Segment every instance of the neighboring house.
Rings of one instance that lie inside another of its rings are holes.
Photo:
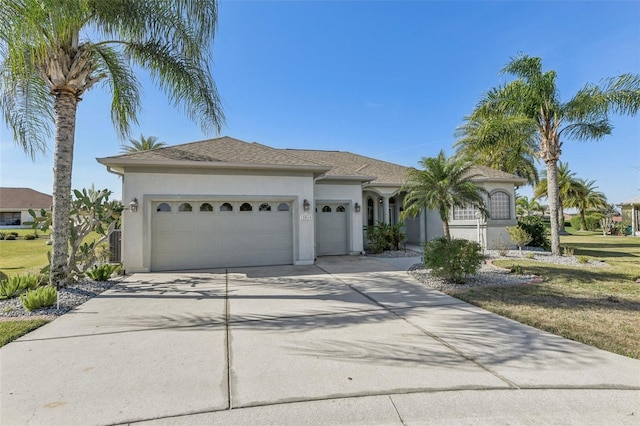
[[[318,255],[362,254],[365,244],[364,227],[378,222],[398,223],[404,195],[401,190],[407,167],[347,152],[291,149],[279,149],[226,137],[98,159],[109,171],[123,176],[123,203],[131,206],[123,213],[122,236],[124,266],[129,272],[288,264],[312,264]],[[509,243],[504,226],[515,225],[515,185],[525,184],[525,179],[484,167],[477,167],[478,180],[490,193],[491,218],[487,221],[477,220],[473,209],[455,209],[450,227],[454,236],[492,243],[502,238]],[[404,223],[409,242],[418,243],[443,235],[442,224],[436,212],[424,212],[419,216]]]
[[[636,236],[640,236],[640,196],[639,196],[618,204],[622,210],[622,216],[625,222],[631,224],[631,235]]]
[[[52,196],[39,192],[29,188],[16,188],[0,187],[0,227],[5,228],[29,227],[23,223],[33,220],[28,212],[29,208],[38,211],[41,209],[50,209],[52,205]]]

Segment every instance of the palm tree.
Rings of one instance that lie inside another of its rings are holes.
[[[607,207],[607,199],[603,192],[596,191],[595,181],[593,180],[577,179],[576,184],[570,195],[566,201],[568,206],[577,208],[579,210],[580,220],[580,230],[587,230],[585,212],[589,209],[599,209]]]
[[[124,138],[136,122],[141,103],[140,84],[133,70],[148,70],[152,79],[167,95],[171,103],[185,112],[189,118],[200,123],[203,131],[220,130],[224,118],[215,84],[210,71],[210,49],[215,33],[217,17],[217,4],[215,0],[192,0],[150,1],[128,0],[111,1],[91,0],[3,0],[0,4],[0,107],[7,125],[12,129],[15,141],[32,156],[45,148],[54,122],[53,245],[50,280],[58,286],[66,285],[65,267],[68,255],[69,213],[71,205],[71,181],[77,106],[83,96],[99,82],[112,94],[111,117],[118,134]]]
[[[168,145],[164,142],[158,142],[158,137],[154,136],[150,136],[146,138],[141,133],[140,140],[129,138],[129,145],[124,145],[126,144],[121,145],[121,152],[126,153],[131,153],[149,150],[161,148]]]
[[[459,157],[446,158],[444,151],[440,151],[439,156],[432,158],[423,158],[419,163],[423,170],[412,168],[407,171],[407,179],[401,190],[407,192],[404,201],[404,210],[401,214],[401,218],[415,217],[424,209],[433,209],[437,210],[443,223],[444,234],[447,239],[451,240],[449,225],[450,215],[454,207],[462,208],[470,205],[478,209],[484,217],[488,216],[483,196],[487,192],[472,180],[476,176],[472,170],[472,163]]]
[[[535,212],[542,212],[543,210],[542,206],[538,203],[537,197],[531,197],[530,199],[526,196],[518,196],[516,199],[516,204],[517,214],[519,217],[528,216],[535,214]]]
[[[570,171],[569,164],[561,161],[559,161],[557,169],[558,193],[558,201],[559,199],[557,214],[558,214],[559,228],[558,232],[561,236],[566,234],[564,223],[564,208],[569,206],[564,202],[577,188],[577,180],[574,173]],[[546,177],[546,171],[542,171],[543,177],[535,187],[534,190],[534,196],[538,198],[543,197],[548,197],[547,193],[548,187],[548,181]]]
[[[537,134],[535,128],[528,123],[504,122],[498,124],[497,119],[489,120],[479,117],[466,117],[463,125],[457,129],[456,136],[460,138],[453,144],[457,149],[457,155],[461,155],[477,164],[483,165],[525,178],[531,186],[537,184],[539,178],[536,163]],[[510,126],[506,132],[504,126]]]
[[[498,133],[511,133],[515,127],[536,127],[538,143],[537,155],[545,162],[548,182],[547,192],[551,214],[551,245],[553,254],[560,254],[557,165],[560,158],[562,145],[561,137],[582,140],[592,139],[597,140],[611,133],[612,129],[608,114],[613,113],[633,115],[640,109],[640,75],[626,74],[603,80],[600,85],[588,84],[581,89],[568,101],[562,103],[556,83],[556,73],[552,71],[543,72],[541,59],[521,54],[514,58],[502,69],[501,73],[515,76],[515,80],[490,90],[481,100],[471,116],[471,120],[488,120],[496,124],[499,129]],[[524,130],[516,130],[517,134],[521,134]]]

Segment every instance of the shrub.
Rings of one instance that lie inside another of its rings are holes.
[[[0,299],[8,299],[16,297],[29,290],[34,290],[42,285],[41,276],[30,274],[28,275],[22,275],[14,276],[5,280],[0,281]]]
[[[507,232],[513,241],[518,247],[520,251],[522,251],[522,247],[530,243],[533,239],[529,233],[520,226],[513,227],[506,227]]]
[[[375,224],[377,225],[367,227],[367,238],[370,244],[370,248],[373,253],[380,253],[386,250],[398,250],[401,242],[406,239],[406,235],[402,230],[402,224],[400,223],[393,225],[382,223]]]
[[[27,234],[24,236],[24,240],[34,240],[38,237],[34,234]]]
[[[17,238],[19,236],[18,232],[14,231],[9,232],[9,235],[11,235]]]
[[[95,281],[107,281],[111,276],[114,272],[120,268],[120,264],[102,264],[100,265],[96,265],[87,271],[87,276],[91,279]]]
[[[512,273],[518,275],[522,275],[524,274],[524,270],[522,266],[520,265],[516,265],[510,268],[510,273]]]
[[[589,259],[587,256],[578,256],[577,259],[579,263],[584,264],[588,263]]]
[[[1,271],[0,272],[0,281],[3,281],[8,279],[8,276],[4,273]]]
[[[8,233],[3,232],[0,232],[0,240],[4,240],[6,238],[7,234]]]
[[[47,285],[27,292],[19,296],[24,307],[27,311],[31,311],[45,307],[49,307],[56,303],[57,299],[57,289],[53,286]]]
[[[534,253],[526,253],[525,256],[528,259],[534,259],[535,257]]]
[[[574,254],[574,249],[573,247],[565,246],[561,249],[563,249],[563,255],[566,256],[573,256]]]
[[[542,219],[538,216],[524,216],[518,220],[518,226],[528,233],[532,239],[527,245],[533,247],[541,247],[546,250],[550,249],[550,242],[547,233],[547,229]]]
[[[15,240],[18,238],[15,235],[11,234],[7,235],[6,235],[4,239],[7,240]]]
[[[481,247],[478,243],[462,239],[457,239],[447,240],[444,236],[430,241],[424,244],[423,253],[425,267],[431,269],[431,273],[435,276],[443,278],[456,283],[464,283],[466,275],[475,274],[479,268],[483,259],[481,252]]]

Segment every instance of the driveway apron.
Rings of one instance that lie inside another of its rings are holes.
[[[141,422],[151,424],[393,424],[470,422],[479,411],[487,419],[506,422],[588,419],[630,423],[639,412],[640,361],[608,353],[519,324],[420,285],[405,272],[405,262],[382,261],[364,257],[329,257],[318,259],[316,265],[248,268],[186,273],[137,274],[75,310],[1,349],[2,424],[109,424]],[[529,418],[541,406],[559,410]]]

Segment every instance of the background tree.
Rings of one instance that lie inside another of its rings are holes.
[[[121,152],[126,153],[131,153],[149,150],[161,148],[168,145],[164,142],[159,142],[158,137],[154,136],[145,137],[141,133],[140,139],[138,140],[129,137],[128,144],[121,145]]]
[[[557,88],[555,71],[542,72],[542,59],[521,54],[514,58],[502,69],[500,73],[514,76],[515,80],[492,89],[482,98],[470,117],[471,120],[490,120],[499,129],[496,133],[509,133],[520,126],[534,126],[537,130],[538,149],[537,154],[546,164],[548,188],[547,192],[551,216],[551,249],[554,254],[560,254],[560,235],[557,165],[560,158],[563,138],[582,140],[597,140],[611,133],[612,129],[609,114],[615,113],[632,115],[637,113],[640,106],[640,75],[626,74],[602,80],[600,85],[588,84],[581,89],[568,101],[562,102]]]
[[[572,207],[565,204],[565,200],[577,189],[578,182],[574,172],[571,172],[569,168],[569,164],[561,161],[558,164],[557,172],[558,192],[558,208],[557,212],[558,218],[558,231],[560,235],[566,234],[565,226],[564,211],[565,207]],[[535,197],[548,197],[548,181],[546,177],[546,171],[542,171],[543,177],[535,187],[534,192]]]
[[[463,125],[457,129],[456,134],[459,138],[454,145],[457,150],[457,154],[464,156],[470,161],[525,178],[530,185],[536,185],[539,178],[536,163],[536,148],[538,143],[536,128],[526,121],[506,120],[500,121],[498,116],[491,120],[480,117],[466,117]]]
[[[526,196],[517,196],[516,201],[516,212],[518,217],[533,215],[537,212],[543,213],[544,212],[543,208],[535,196],[529,198]]]
[[[153,82],[165,92],[173,105],[183,110],[189,118],[200,123],[203,131],[219,130],[224,120],[215,84],[209,68],[211,44],[214,38],[217,16],[216,0],[185,0],[157,1],[121,0],[117,1],[83,0],[3,0],[0,4],[0,107],[8,127],[12,129],[15,141],[33,156],[44,149],[51,133],[51,123],[55,129],[52,237],[54,242],[51,263],[51,281],[59,286],[67,283],[65,267],[67,263],[72,167],[77,106],[84,94],[100,82],[111,95],[111,118],[118,134],[124,138],[129,132],[132,124],[137,124],[137,116],[140,106],[140,84],[133,70],[148,70]]]
[[[607,200],[605,194],[596,190],[595,181],[593,180],[577,179],[575,185],[566,202],[568,207],[574,207],[578,209],[580,217],[580,230],[584,231],[587,230],[586,215],[586,211],[590,209],[598,210],[607,207]]]
[[[428,158],[423,158],[419,163],[423,170],[412,168],[407,171],[407,178],[402,190],[407,192],[404,201],[404,211],[400,214],[403,220],[408,217],[415,217],[424,209],[436,209],[443,223],[444,234],[447,240],[451,240],[449,224],[450,216],[454,207],[462,208],[470,205],[478,209],[484,217],[488,216],[483,197],[487,192],[472,179],[476,176],[472,171],[473,164],[460,157],[446,157],[444,151],[440,151],[438,157]]]

